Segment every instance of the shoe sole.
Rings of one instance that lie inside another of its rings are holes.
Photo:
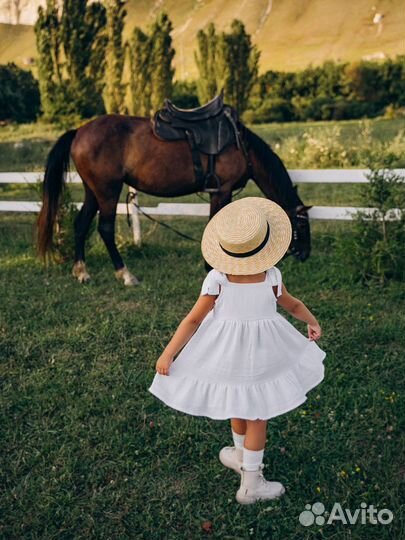
[[[250,497],[243,496],[239,494],[239,490],[236,494],[236,499],[239,504],[246,505],[253,504],[257,502],[271,500],[276,499],[282,496],[285,492],[285,488],[283,486],[283,489],[280,494],[269,497],[264,498],[252,496]]]

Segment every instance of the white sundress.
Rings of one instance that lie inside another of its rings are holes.
[[[218,419],[238,418],[251,420],[273,418],[297,407],[307,400],[306,393],[323,380],[325,352],[296,329],[293,325],[277,312],[277,301],[272,287],[277,286],[277,297],[281,294],[281,273],[275,266],[268,270],[264,281],[257,283],[233,283],[222,273],[214,269],[208,273],[202,285],[201,294],[218,295],[214,307],[206,317],[170,367],[168,376],[156,373],[151,385],[148,390],[167,405],[174,409],[188,414]]]

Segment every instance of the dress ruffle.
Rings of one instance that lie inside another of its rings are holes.
[[[274,379],[261,382],[245,384],[233,384],[194,379],[190,375],[180,376],[179,374],[167,376],[156,374],[149,391],[167,405],[181,412],[198,416],[204,416],[217,420],[222,420],[232,418],[241,418],[250,420],[263,419],[269,419],[295,409],[307,400],[306,394],[324,379],[324,366],[323,361],[326,355],[314,342],[309,342],[300,359],[286,371]]]
[[[217,295],[214,306],[172,364],[168,376],[156,374],[148,390],[167,405],[174,409],[188,414],[222,420],[231,418],[254,419],[269,419],[294,409],[306,401],[306,394],[323,380],[325,352],[301,333],[286,319],[278,313],[276,297],[283,293],[281,271],[274,267],[266,271],[265,281],[242,284],[229,281],[225,274],[214,270],[208,273],[202,285],[201,294]]]

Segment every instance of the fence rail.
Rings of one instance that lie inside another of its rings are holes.
[[[367,169],[307,169],[303,170],[297,169],[289,169],[289,175],[294,183],[368,183],[367,175],[371,172]],[[25,184],[36,183],[43,178],[44,172],[0,172],[0,183]],[[67,181],[71,183],[81,183],[80,177],[76,172],[67,173]],[[405,180],[405,169],[391,169],[391,171],[401,177]]]
[[[320,169],[298,170],[288,170],[293,183],[319,183],[323,184],[340,183],[367,183],[370,170],[366,169]],[[155,207],[141,207],[142,210],[151,215],[172,216],[201,216],[205,217],[209,215],[209,204],[203,203],[160,203]],[[375,212],[374,208],[315,206],[308,211],[310,219],[331,220],[351,220],[359,210],[369,215]],[[0,177],[0,184],[35,184],[43,179],[43,172],[1,172]],[[39,212],[42,203],[29,201],[0,201],[0,212]],[[131,204],[134,242],[140,245],[140,226],[139,213],[135,205]],[[67,173],[67,183],[81,183],[80,177],[76,172]],[[393,209],[387,214],[386,219],[398,219],[401,212],[397,209]],[[392,172],[405,181],[405,169],[391,169]],[[119,203],[117,210],[117,214],[126,214],[126,204]],[[75,203],[79,209],[82,203]],[[135,189],[129,188],[135,192],[137,202],[137,195]]]

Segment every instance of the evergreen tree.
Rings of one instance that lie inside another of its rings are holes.
[[[216,63],[216,59],[217,37],[214,24],[210,22],[206,33],[201,29],[197,34],[198,52],[194,53],[195,59],[199,73],[199,77],[197,81],[197,87],[198,97],[201,104],[205,103],[212,99],[218,92],[215,67]]]
[[[108,0],[107,5],[107,27],[108,43],[106,51],[106,61],[105,84],[104,102],[108,113],[126,113],[125,102],[125,91],[126,85],[122,84],[122,79],[125,57],[125,50],[122,41],[122,34],[124,26],[124,21],[127,13],[125,9],[126,0]]]

